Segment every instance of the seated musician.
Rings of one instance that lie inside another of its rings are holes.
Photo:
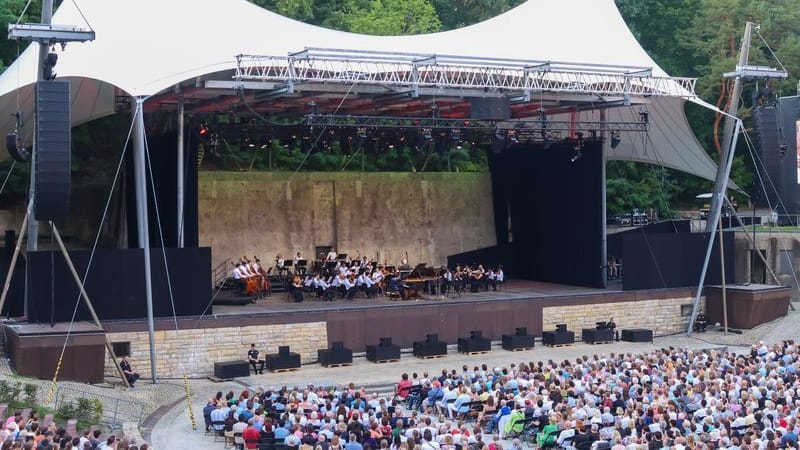
[[[485,283],[484,275],[485,275],[482,265],[478,265],[475,269],[471,270],[469,275],[470,281],[470,291],[474,293],[479,291],[480,289]]]
[[[377,291],[385,291],[385,286],[384,280],[385,278],[384,271],[383,267],[379,267],[379,268],[373,271],[371,276],[373,285]]]
[[[371,277],[366,270],[362,270],[360,274],[357,279],[357,286],[366,294],[367,298],[373,298],[375,289],[373,281]]]
[[[304,265],[300,266],[300,261],[303,261],[300,250],[295,254],[294,260],[294,264],[295,270],[298,274],[303,275],[305,275],[307,269]]]
[[[338,256],[337,252],[333,249],[331,249],[326,256],[325,260],[329,262],[333,262],[337,260],[337,256]]]
[[[344,297],[348,300],[352,300],[356,293],[357,293],[356,276],[355,272],[350,272],[348,276],[345,276],[342,282],[344,289]]]
[[[453,287],[456,293],[460,294],[467,280],[467,276],[465,271],[461,265],[457,265],[455,272],[453,275]]]
[[[239,269],[241,264],[237,262],[231,270],[229,277],[233,280],[236,287],[240,293],[244,293],[245,287],[245,283],[244,278],[241,273]]]
[[[295,276],[292,281],[291,288],[291,293],[293,297],[295,302],[302,302],[304,298],[303,297],[303,287],[301,278],[299,276]]]
[[[275,259],[275,266],[278,274],[282,275],[285,269],[285,261],[280,254],[278,254]]]
[[[317,274],[314,279],[314,286],[317,292],[317,295],[321,297],[326,301],[334,301],[335,293],[336,289],[333,287],[324,279]]]
[[[411,266],[409,264],[407,259],[405,258],[403,258],[399,267],[398,266],[398,270],[411,270]]]

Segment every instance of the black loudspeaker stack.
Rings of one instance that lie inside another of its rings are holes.
[[[39,221],[45,221],[61,219],[68,215],[70,206],[71,182],[71,140],[70,117],[70,86],[69,81],[38,81],[36,87],[36,110],[37,124],[36,128],[34,217]]]

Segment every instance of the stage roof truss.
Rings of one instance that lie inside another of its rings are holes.
[[[413,97],[420,96],[420,88],[457,89],[478,89],[521,94],[524,101],[530,101],[532,93],[553,93],[596,96],[595,102],[607,96],[625,98],[627,102],[637,103],[637,98],[660,96],[694,98],[696,79],[680,77],[654,77],[650,68],[540,61],[394,53],[325,49],[308,49],[285,57],[252,55],[238,55],[234,79],[240,81],[282,82],[291,87],[299,83],[351,84],[384,86],[393,91],[410,91]]]
[[[641,121],[635,122],[613,121],[575,121],[553,120],[525,120],[477,121],[468,119],[417,117],[364,116],[350,115],[320,115],[308,114],[305,119],[305,125],[340,128],[359,127],[375,128],[466,129],[503,130],[512,129],[533,132],[561,132],[572,133],[577,131],[586,132],[626,132],[643,133],[649,131],[649,123]]]

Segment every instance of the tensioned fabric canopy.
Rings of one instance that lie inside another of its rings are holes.
[[[72,80],[72,121],[75,125],[114,113],[116,95],[147,97],[168,91],[183,82],[222,73],[229,77],[236,65],[236,55],[244,54],[283,56],[310,48],[333,48],[380,52],[393,52],[563,62],[651,68],[653,77],[669,77],[641,47],[624,22],[612,0],[531,0],[501,15],[474,25],[446,32],[410,36],[380,37],[348,33],[305,24],[265,10],[244,0],[219,0],[211,2],[198,2],[191,0],[81,0],[76,2],[64,2],[54,15],[53,23],[91,28],[96,31],[96,41],[67,44],[65,51],[58,47],[53,50],[60,55],[55,71],[59,78]],[[717,167],[702,148],[689,127],[683,109],[686,100],[711,108],[687,90],[684,95],[655,95],[645,100],[651,126],[645,137],[631,132],[615,149],[609,149],[609,158],[658,164],[713,180]],[[31,123],[38,45],[30,45],[0,77],[0,131],[7,132],[14,129],[13,112],[20,110]],[[641,103],[607,109],[607,120],[638,121]],[[27,124],[24,133],[30,135],[33,127]]]

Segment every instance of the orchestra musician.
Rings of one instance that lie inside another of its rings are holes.
[[[328,253],[326,256],[325,261],[330,262],[336,261],[338,255],[336,251],[332,248]]]
[[[477,267],[469,272],[470,284],[470,291],[474,293],[479,291],[481,286],[485,285],[486,281],[484,278],[485,272],[482,265],[478,265]]]
[[[294,299],[294,302],[301,302],[304,300],[303,289],[303,285],[301,277],[297,275],[293,277],[291,287],[291,293]]]
[[[254,261],[251,266],[253,270],[260,278],[261,283],[259,297],[262,298],[267,295],[268,295],[271,288],[269,278],[267,273],[261,264],[260,259],[256,256],[254,256]]]
[[[285,262],[281,255],[279,254],[278,253],[275,259],[275,266],[276,270],[279,275],[283,275],[283,273],[285,269]]]
[[[229,277],[234,280],[234,283],[240,293],[244,294],[246,286],[245,279],[239,269],[240,263],[238,262],[234,263],[232,261],[231,264],[235,266],[231,270]]]

